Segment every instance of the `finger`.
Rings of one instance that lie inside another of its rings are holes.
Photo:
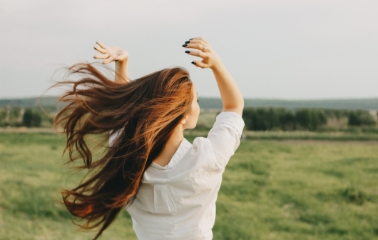
[[[103,54],[99,55],[95,55],[94,58],[99,59],[104,59],[109,58],[110,55],[108,54]]]
[[[184,44],[183,47],[197,49],[197,50],[201,50],[202,52],[203,47],[206,47],[201,44],[194,44],[190,43],[188,44]]]
[[[210,52],[211,50],[211,46],[210,46],[202,41],[200,40],[195,40],[197,41],[192,42],[194,41],[190,41],[190,43],[186,43],[187,45],[190,44],[198,44],[200,47],[199,51],[200,49],[203,52]]]
[[[98,41],[96,42],[101,48],[106,49],[106,48],[107,47],[100,42]]]
[[[103,60],[102,64],[107,64],[113,61],[114,60],[110,60],[108,59],[104,61]]]
[[[202,52],[210,52],[210,47],[202,44],[188,43],[190,44],[184,44],[183,47],[192,48],[199,50]]]
[[[199,40],[191,40],[186,42],[184,43],[187,44],[202,44],[202,45],[205,43]]]
[[[194,40],[198,41],[202,41],[207,44],[209,43],[203,38],[201,37],[195,37],[190,40],[190,41]]]
[[[201,40],[192,39],[192,40],[187,41],[184,43],[189,44],[189,43],[192,44],[196,44],[207,45],[206,42],[205,42]]]
[[[192,65],[193,64],[198,67],[202,68],[206,68],[208,66],[206,64],[200,61],[192,61]]]
[[[203,58],[207,55],[206,54],[200,51],[191,51],[188,50],[184,52],[190,55],[199,57]]]
[[[115,59],[115,57],[111,56],[105,60],[101,63],[106,64],[107,64],[114,61]]]
[[[201,51],[204,51],[203,47],[204,48],[210,49],[212,47],[208,46],[210,45],[200,40],[192,40],[189,42],[184,43],[187,44],[197,44],[201,46],[202,46]]]
[[[94,49],[101,53],[105,54],[106,52],[106,50],[96,46],[95,45]]]

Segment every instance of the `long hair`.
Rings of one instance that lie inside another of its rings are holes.
[[[68,75],[79,75],[84,77],[77,81],[67,80],[61,81],[57,85],[69,85],[69,90],[58,100],[67,103],[66,107],[55,117],[55,126],[62,126],[67,138],[65,151],[69,152],[69,162],[82,159],[83,163],[78,169],[89,169],[89,177],[83,178],[82,182],[75,188],[62,190],[63,203],[71,214],[86,222],[78,226],[87,229],[100,228],[94,239],[98,238],[101,234],[112,222],[125,205],[131,202],[138,191],[143,174],[153,161],[161,152],[174,129],[189,111],[193,97],[192,90],[193,85],[186,70],[179,68],[169,68],[158,71],[125,84],[121,84],[110,80],[90,63],[78,63],[68,68]],[[93,148],[86,137],[94,134],[110,136],[114,134],[115,141],[106,147],[109,137],[105,137],[102,143],[105,148],[104,153],[93,161]]]

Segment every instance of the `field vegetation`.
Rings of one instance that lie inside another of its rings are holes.
[[[243,115],[246,124],[240,147],[227,166],[217,204],[217,217],[214,229],[214,239],[236,240],[241,239],[289,239],[378,239],[378,187],[376,179],[378,171],[378,138],[377,113],[352,108],[348,109],[336,109],[317,108],[316,102],[307,102],[305,106],[297,102],[282,101],[284,108],[273,108],[266,102],[257,101],[252,108],[247,107]],[[62,153],[65,142],[64,136],[56,134],[52,128],[52,119],[62,106],[49,104],[56,98],[43,99],[45,113],[30,99],[20,100],[17,106],[12,102],[0,101],[0,239],[92,239],[94,232],[88,233],[79,231],[71,222],[71,217],[60,203],[60,190],[64,187],[70,188],[78,182],[85,172],[73,174],[68,165],[62,165],[67,158]],[[118,218],[103,235],[102,239],[136,239],[131,226],[131,220],[126,210],[122,212]],[[206,136],[221,109],[202,108],[196,130],[186,130],[186,137],[191,141],[197,136]],[[200,99],[201,104],[216,106],[218,100],[204,102]],[[365,102],[370,108],[375,100]],[[330,101],[327,106],[341,103]]]
[[[336,100],[332,101],[328,100],[298,101],[262,100],[252,101],[250,98],[245,100],[246,107],[243,113],[243,117],[246,124],[246,130],[253,131],[267,131],[271,132],[288,131],[334,132],[355,132],[378,133],[377,119],[378,115],[375,103],[377,99],[353,100]],[[53,124],[53,117],[64,107],[64,103],[58,103],[56,97],[45,97],[38,100],[37,98],[0,100],[0,127],[24,127],[33,128],[38,127],[51,128]],[[208,131],[214,122],[216,114],[221,110],[220,99],[205,98],[201,98],[200,103],[202,111],[196,131]]]
[[[342,109],[356,110],[360,109],[365,110],[377,110],[378,102],[378,98],[368,98],[364,99],[334,99],[312,100],[291,100],[269,99],[245,99],[245,107],[280,107],[289,109],[310,108]],[[39,105],[58,108],[65,104],[57,103],[58,97],[54,96],[44,96],[40,98],[28,98],[0,99],[0,107],[12,106],[13,107],[37,107]],[[222,108],[222,102],[220,98],[199,97],[199,98],[201,108],[206,109],[218,109]]]
[[[378,141],[289,141],[249,140],[242,140],[239,150],[231,159],[224,174],[222,186],[218,197],[216,223],[213,230],[215,239],[237,240],[242,239],[273,239],[286,240],[319,239],[378,239],[378,187],[377,183],[378,163]],[[68,213],[55,199],[60,199],[60,191],[62,187],[70,187],[77,183],[81,175],[72,173],[67,165],[62,165],[67,157],[61,157],[65,141],[64,136],[50,133],[0,133],[0,239],[90,239],[95,234],[77,231]],[[115,222],[103,235],[102,239],[135,239],[129,215],[124,210]],[[187,136],[188,140],[193,141],[193,135]]]

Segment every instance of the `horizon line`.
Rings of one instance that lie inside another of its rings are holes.
[[[255,97],[244,97],[244,100],[269,100],[290,101],[325,101],[346,100],[373,100],[378,99],[378,95],[373,97],[353,97],[347,98],[349,97],[331,98],[294,98],[290,99],[284,98],[275,98]],[[20,97],[10,97],[0,98],[0,101],[5,100],[17,100],[21,99],[46,98],[53,97],[58,99],[59,95],[45,95],[38,97],[34,96]],[[221,99],[221,97],[209,96],[199,96],[199,99],[203,98],[204,99]]]

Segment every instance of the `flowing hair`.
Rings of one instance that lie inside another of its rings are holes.
[[[79,227],[86,229],[100,228],[94,239],[97,239],[112,222],[123,208],[132,201],[138,191],[143,174],[153,161],[161,152],[174,129],[189,111],[193,98],[192,89],[193,85],[186,70],[181,68],[170,68],[155,72],[125,84],[116,83],[106,77],[90,63],[78,63],[68,68],[68,76],[77,74],[84,77],[77,81],[65,80],[57,83],[57,85],[67,85],[70,90],[64,93],[59,100],[67,103],[66,107],[59,112],[55,119],[55,126],[62,126],[67,138],[66,146],[64,152],[69,151],[69,162],[82,159],[84,163],[77,168],[82,169],[89,169],[88,176],[75,188],[62,190],[63,203],[71,214],[86,222]],[[94,151],[86,137],[94,134],[107,136],[101,141],[106,151],[99,157],[95,158]],[[107,146],[108,139],[112,134],[115,140]]]

